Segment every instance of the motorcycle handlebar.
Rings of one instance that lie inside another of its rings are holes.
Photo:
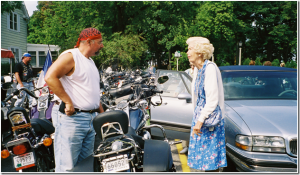
[[[155,93],[159,93],[162,94],[163,93],[162,89],[161,91],[155,89],[151,90]]]
[[[19,94],[19,90],[17,89],[16,89],[7,97],[5,97],[7,98],[3,101],[6,102],[11,99],[14,95],[18,95]]]
[[[21,91],[23,90],[29,95],[36,99],[37,99],[39,98],[34,95],[36,94],[34,94],[30,91],[27,89],[23,87],[18,90]]]

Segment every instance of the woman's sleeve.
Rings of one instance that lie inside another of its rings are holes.
[[[218,104],[218,95],[219,97],[218,90],[217,78],[216,71],[216,67],[212,64],[208,64],[205,73],[204,87],[206,99],[206,103],[204,107],[201,112],[200,117],[199,115],[198,121],[202,122],[202,124],[207,117],[208,119],[208,115],[212,113],[214,111]]]

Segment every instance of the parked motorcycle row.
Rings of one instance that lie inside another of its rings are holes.
[[[164,91],[158,90],[157,85],[168,81],[168,76],[155,77],[153,72],[145,71],[141,69],[132,69],[125,71],[100,71],[101,80],[100,85],[101,104],[106,112],[97,115],[93,121],[93,125],[96,132],[96,137],[100,142],[95,144],[94,154],[88,157],[75,166],[71,171],[76,172],[176,172],[173,162],[170,145],[182,142],[170,142],[167,138],[164,128],[159,125],[150,125],[150,113],[151,107],[161,105],[163,101],[152,102],[151,97],[161,94]],[[49,91],[48,87],[37,88],[31,91],[25,88],[18,89],[12,88],[12,82],[1,83],[1,90],[9,90],[11,91],[1,103],[1,123],[7,127],[1,127],[1,135],[2,139],[1,152],[2,162],[10,156],[14,156],[11,164],[17,171],[42,172],[53,172],[55,168],[53,142],[55,129],[52,124],[51,117],[47,116],[47,110],[51,110],[51,101],[54,97]],[[36,99],[37,105],[30,108],[24,105],[18,106],[13,105],[12,98],[21,98],[26,104],[26,98],[22,98],[21,92],[26,91],[31,96]],[[162,131],[163,140],[156,140],[151,137],[151,128],[157,127]],[[39,91],[37,98],[35,91]]]

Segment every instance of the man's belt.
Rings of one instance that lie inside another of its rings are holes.
[[[89,113],[100,112],[99,108],[90,110],[82,110],[75,108],[74,108],[76,112],[88,112]]]
[[[99,108],[90,110],[81,110],[77,108],[74,108],[76,112],[86,112],[90,113],[99,112],[100,114],[100,112]],[[65,110],[64,112],[65,106],[65,104],[62,100],[59,107],[59,111],[64,114],[65,114]],[[57,101],[55,101],[59,103],[58,104],[60,103]]]

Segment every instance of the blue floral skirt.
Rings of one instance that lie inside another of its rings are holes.
[[[209,127],[201,127],[201,132],[202,132],[201,136],[199,136],[195,134],[193,139],[191,135],[192,131],[191,129],[190,138],[188,153],[188,166],[194,169],[203,170],[215,170],[221,167],[227,167],[226,153],[225,136],[224,119],[222,119],[219,125],[215,126],[213,131],[209,131]],[[197,121],[193,117],[192,127],[194,127]]]

